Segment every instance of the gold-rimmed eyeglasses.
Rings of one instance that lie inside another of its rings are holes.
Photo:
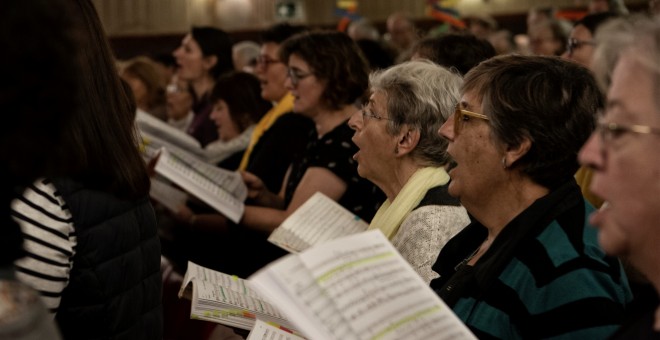
[[[606,144],[610,143],[620,137],[625,133],[644,134],[649,134],[660,135],[660,128],[653,127],[644,125],[628,124],[621,124],[610,122],[598,122],[596,128],[602,141]]]
[[[385,120],[392,121],[394,120],[384,117],[382,117],[374,113],[369,109],[369,105],[367,104],[363,104],[361,108],[361,112],[363,121],[367,121],[368,117],[371,118],[378,120]]]
[[[462,109],[458,103],[455,108],[454,117],[454,131],[457,135],[460,131],[463,122],[469,121],[471,117],[481,119],[489,122],[489,117],[483,114],[470,111]]]

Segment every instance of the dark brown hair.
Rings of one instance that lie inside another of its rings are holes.
[[[211,101],[215,103],[220,100],[224,100],[228,107],[230,116],[241,132],[253,124],[260,120],[263,115],[273,106],[270,102],[262,98],[260,94],[261,90],[259,81],[254,75],[244,72],[231,72],[217,79],[211,94]]]
[[[353,103],[364,94],[368,86],[368,65],[361,53],[359,48],[352,39],[343,33],[334,31],[312,31],[298,34],[285,41],[280,48],[280,59],[286,62],[293,53],[310,65],[312,71],[316,77],[326,83],[326,87],[322,97],[323,102],[328,108],[338,109],[345,105]]]
[[[507,55],[493,58],[483,62],[466,74],[462,92],[472,92],[482,103],[482,112],[489,117],[494,139],[506,145],[518,146],[526,136],[532,143],[530,150],[513,165],[537,183],[551,189],[555,188],[572,177],[578,168],[577,154],[594,129],[596,111],[604,106],[604,99],[591,72],[578,64],[555,57]]]

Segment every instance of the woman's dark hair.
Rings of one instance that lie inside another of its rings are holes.
[[[149,180],[144,162],[139,154],[134,121],[134,105],[121,83],[107,39],[93,4],[88,0],[73,0],[75,19],[78,23],[81,42],[79,53],[78,64],[81,69],[78,76],[80,85],[78,109],[74,110],[72,119],[63,129],[63,144],[58,151],[58,159],[64,165],[69,176],[81,181],[89,187],[111,193],[123,198],[134,198],[148,194]]]
[[[280,44],[290,37],[303,32],[307,30],[306,26],[298,25],[292,25],[288,23],[280,23],[270,27],[263,31],[260,35],[260,40],[261,44],[269,43],[273,43]]]
[[[227,72],[233,70],[232,48],[233,44],[231,38],[225,31],[211,27],[192,27],[191,32],[192,37],[199,45],[205,57],[214,56],[217,58],[217,62],[209,71],[211,75],[214,79]]]
[[[465,75],[468,71],[481,62],[495,56],[496,52],[491,43],[483,39],[480,39],[470,34],[448,34],[443,36],[427,38],[418,42],[413,51],[421,57],[428,59],[437,64],[451,69],[452,68],[456,69],[461,75]]]
[[[343,33],[334,31],[314,31],[298,34],[285,41],[280,48],[280,60],[288,61],[290,56],[294,54],[303,59],[310,67],[315,76],[326,83],[326,87],[322,97],[323,104],[332,109],[338,109],[345,105],[353,103],[364,94],[368,86],[368,65],[359,48],[352,39]]]
[[[596,112],[604,106],[604,99],[591,72],[583,66],[555,57],[509,55],[496,57],[481,63],[466,75],[462,92],[472,92],[482,103],[482,112],[489,117],[494,139],[506,145],[518,146],[526,136],[532,143],[530,150],[512,166],[517,168],[537,183],[552,190],[572,177],[578,168],[577,154],[594,129]]]
[[[211,93],[211,100],[214,104],[221,99],[227,104],[231,118],[236,124],[241,132],[261,119],[266,112],[271,109],[272,105],[269,101],[263,99],[260,94],[261,90],[259,81],[254,75],[244,72],[231,72],[218,78]]]
[[[588,29],[592,36],[595,36],[597,28],[609,20],[615,18],[619,17],[619,15],[613,12],[603,12],[599,13],[590,14],[585,16],[581,19],[575,22],[574,27],[581,25]]]
[[[0,128],[0,165],[4,179],[14,184],[27,185],[40,176],[55,176],[54,167],[60,162],[53,153],[58,150],[61,137],[75,108],[79,86],[76,76],[82,72],[75,61],[79,53],[77,37],[73,20],[70,15],[62,15],[62,13],[71,13],[71,4],[67,1],[37,0],[39,1],[0,1],[0,40],[4,53],[0,53],[0,62],[5,66],[2,71],[3,81],[0,85],[0,106],[5,113],[3,117],[4,122]]]

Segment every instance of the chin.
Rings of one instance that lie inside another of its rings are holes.
[[[620,256],[628,254],[626,241],[620,237],[611,234],[611,233],[600,228],[598,236],[598,242],[601,247],[608,255],[615,256]]]

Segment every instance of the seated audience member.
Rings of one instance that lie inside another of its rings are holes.
[[[76,61],[79,48],[76,40],[70,0],[36,0],[32,1],[0,1],[0,43],[9,53],[1,53],[0,59],[3,65],[12,65],[3,69],[4,86],[0,87],[0,108],[5,120],[0,129],[0,215],[2,230],[0,241],[0,339],[24,340],[45,339],[62,339],[54,321],[41,300],[37,291],[16,279],[14,261],[24,256],[21,228],[11,217],[10,203],[16,196],[17,188],[23,189],[37,178],[56,174],[59,163],[54,155],[60,146],[61,135],[72,113],[76,108],[76,95],[79,89],[76,77],[82,72]]]
[[[538,22],[538,23],[528,27],[529,44],[532,54],[544,56],[559,56],[564,53],[566,46],[565,46],[570,29],[570,26],[566,22],[554,19]]]
[[[161,286],[160,271],[160,245],[157,237],[155,217],[148,198],[149,182],[145,166],[139,153],[134,128],[135,104],[122,85],[116,69],[108,42],[92,2],[85,0],[73,0],[71,17],[75,19],[79,56],[70,55],[78,64],[77,80],[80,85],[76,93],[79,105],[71,108],[71,119],[61,128],[62,140],[53,156],[60,168],[57,174],[36,181],[12,202],[12,214],[24,234],[26,256],[15,262],[18,278],[41,292],[44,301],[51,310],[65,339],[156,339],[162,337]]]
[[[205,151],[213,155],[208,161],[228,170],[236,170],[249,143],[256,122],[272,107],[271,103],[260,97],[260,84],[257,78],[246,72],[232,72],[218,78],[211,94],[211,100],[214,104],[214,108],[210,116],[217,126],[220,139],[205,146]]]
[[[603,339],[613,333],[622,323],[626,304],[632,299],[627,279],[619,260],[607,256],[597,243],[597,232],[586,220],[595,209],[584,200],[573,176],[578,167],[577,152],[593,131],[595,113],[603,104],[603,98],[589,69],[555,57],[521,56],[498,56],[480,64],[466,75],[460,102],[453,117],[441,127],[440,132],[449,142],[447,150],[456,163],[450,174],[449,194],[459,199],[474,221],[447,243],[440,253],[433,269],[441,276],[431,284],[439,295],[479,338],[537,339],[553,337]]]
[[[180,130],[186,132],[194,117],[194,113],[192,109],[194,97],[190,84],[186,81],[181,79],[175,74],[166,88],[167,92],[166,99],[166,107],[167,123]]]
[[[195,115],[188,129],[187,133],[196,138],[200,143],[202,147],[218,139],[216,126],[209,118],[213,105],[210,100],[210,93],[218,77],[234,69],[232,57],[232,44],[230,36],[224,31],[211,27],[193,27],[190,32],[183,39],[180,46],[173,53],[178,65],[177,75],[183,80],[189,82],[193,90],[194,95],[193,111]]]
[[[431,269],[439,251],[449,239],[469,223],[468,215],[458,201],[447,194],[448,175],[446,169],[451,161],[445,150],[447,143],[437,132],[439,128],[453,112],[458,100],[461,77],[429,61],[410,61],[371,75],[370,80],[371,96],[368,104],[360,111],[355,112],[349,121],[349,126],[355,130],[353,140],[359,150],[353,157],[356,161],[358,174],[376,184],[387,195],[387,200],[381,206],[370,224],[370,229],[380,229],[392,242],[397,249],[427,283],[437,276]]]
[[[567,50],[562,57],[579,63],[591,69],[591,64],[596,45],[595,42],[595,36],[597,28],[609,20],[617,16],[609,11],[604,13],[590,14],[584,17],[575,23],[568,40]],[[582,166],[575,175],[577,181],[585,198],[598,209],[604,201],[589,191],[589,186],[593,173],[588,167]]]
[[[632,319],[614,335],[613,339],[660,339],[660,316],[657,294],[660,289],[660,258],[658,254],[658,243],[660,239],[658,199],[660,195],[660,154],[654,151],[660,144],[660,21],[636,17],[628,20],[616,19],[599,29],[596,39],[598,45],[594,65],[598,75],[605,87],[609,87],[606,106],[595,131],[580,151],[580,161],[594,171],[590,189],[605,201],[601,209],[590,216],[590,222],[599,228],[599,242],[607,254],[621,256],[648,278],[655,290],[648,296],[635,296],[643,304],[653,303],[648,310],[641,310],[640,315],[631,315]]]
[[[385,39],[396,52],[395,62],[400,62],[408,60],[411,55],[410,50],[419,38],[415,24],[407,15],[401,12],[394,12],[387,17],[386,24],[387,33]]]
[[[427,38],[420,41],[413,49],[412,60],[423,59],[428,59],[437,64],[445,67],[449,69],[455,69],[462,75],[466,74],[468,71],[481,62],[495,56],[496,53],[492,45],[486,40],[477,38],[473,35],[463,34],[449,34],[438,37]]]
[[[162,120],[166,120],[165,101],[165,86],[160,75],[153,63],[145,57],[140,57],[129,60],[121,67],[120,76],[129,84],[136,102],[138,109],[150,114]]]

